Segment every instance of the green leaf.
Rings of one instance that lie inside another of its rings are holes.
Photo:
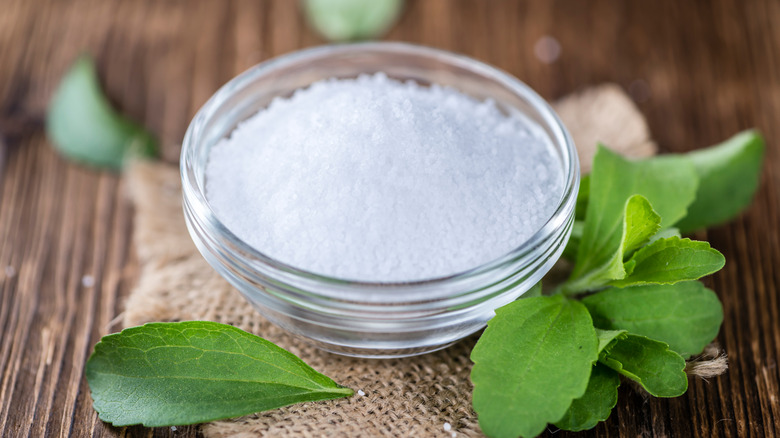
[[[645,197],[638,195],[634,195],[629,198],[625,211],[624,227],[622,247],[622,255],[627,255],[648,242],[652,236],[656,234],[660,228],[661,218],[653,209],[649,202]]]
[[[403,0],[303,0],[302,6],[309,23],[321,34],[326,38],[332,41],[344,41],[375,38],[382,35],[393,25],[400,15],[403,7]]]
[[[565,294],[570,294],[599,288],[607,284],[614,279],[623,279],[627,273],[624,267],[624,256],[645,243],[657,232],[660,226],[661,218],[653,209],[647,199],[640,195],[633,195],[625,202],[625,209],[620,222],[621,226],[621,233],[618,237],[618,246],[610,258],[606,260],[599,266],[595,266],[588,272],[578,278],[571,278],[560,287]],[[581,252],[577,258],[580,260]]]
[[[632,162],[601,146],[595,156],[590,180],[589,197],[582,240],[570,281],[580,283],[572,290],[587,290],[591,285],[590,276],[596,283],[621,277],[622,265],[615,256],[622,249],[624,240],[626,203],[632,195],[641,195],[649,201],[657,215],[661,217],[661,229],[670,226],[685,216],[687,206],[694,200],[698,182],[696,170],[687,158],[675,156],[665,156]]]
[[[117,426],[140,424],[150,427],[191,424],[234,417],[302,402],[347,397],[354,391],[341,387],[327,377],[317,372],[291,353],[263,339],[228,325],[202,321],[173,323],[153,323],[126,329],[119,333],[106,336],[98,343],[86,366],[86,375],[92,393],[93,405],[102,420]]]
[[[116,113],[101,91],[93,62],[88,56],[82,56],[74,64],[63,78],[49,105],[46,121],[47,135],[60,153],[69,159],[95,166],[121,170],[124,161],[129,155],[148,156],[156,156],[157,146],[152,136],[143,129]]]
[[[611,288],[586,297],[582,301],[590,312],[596,327],[611,330],[626,330],[631,333],[645,336],[668,344],[670,348],[685,358],[698,353],[716,337],[723,320],[722,306],[716,294],[698,281],[690,281],[669,285],[659,285],[639,286],[623,289]],[[601,339],[602,330],[597,330]]]
[[[592,370],[587,389],[583,396],[574,400],[563,418],[554,424],[561,429],[572,431],[578,431],[590,429],[596,426],[599,421],[606,421],[617,402],[620,380],[617,372],[603,365],[597,363]]]
[[[618,339],[601,353],[599,361],[623,375],[637,382],[650,394],[657,397],[677,397],[686,392],[688,383],[685,371],[685,361],[680,355],[669,349],[667,344],[634,334],[629,334],[623,339]]]
[[[569,300],[560,295],[521,299],[498,309],[470,355],[475,364],[470,375],[474,385],[473,404],[479,418],[480,427],[487,435],[495,438],[524,436],[529,437],[536,436],[543,431],[547,423],[558,421],[566,412],[574,399],[581,397],[585,393],[593,362],[598,359],[596,333],[587,310],[580,302]]]
[[[610,285],[621,287],[649,284],[671,284],[688,280],[694,280],[718,271],[725,265],[725,259],[721,253],[710,247],[709,243],[676,237],[659,239],[637,251],[625,265],[627,276],[623,279],[611,281]]]
[[[696,199],[689,207],[687,215],[676,224],[684,234],[703,228],[723,223],[733,218],[751,203],[759,182],[765,146],[762,136],[756,131],[751,130],[740,133],[719,145],[689,153],[687,156],[693,163],[701,181],[696,195]]]
[[[597,328],[596,331],[599,343],[598,348],[599,354],[607,348],[611,344],[618,339],[624,339],[628,334],[626,330],[619,329],[613,330],[601,329]],[[596,327],[600,327],[597,324]]]

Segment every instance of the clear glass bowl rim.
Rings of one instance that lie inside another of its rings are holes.
[[[394,288],[395,292],[386,298],[389,304],[408,300],[401,291],[405,289],[431,288],[441,284],[458,283],[514,263],[523,258],[532,257],[538,247],[551,238],[559,228],[565,225],[573,210],[579,186],[579,160],[573,140],[565,127],[550,105],[526,84],[504,71],[466,56],[447,51],[409,43],[391,42],[368,42],[326,45],[301,50],[282,55],[255,65],[223,85],[196,113],[185,134],[182,146],[180,164],[184,201],[189,204],[198,220],[209,224],[219,231],[219,238],[230,244],[239,254],[242,262],[249,268],[277,271],[314,282],[351,288],[372,289]],[[277,69],[326,56],[356,54],[362,52],[397,54],[407,54],[431,58],[467,69],[501,84],[525,101],[535,110],[549,128],[553,142],[563,145],[564,190],[554,213],[543,226],[527,240],[501,257],[461,272],[445,276],[406,282],[374,282],[332,277],[304,270],[269,257],[242,240],[227,228],[219,219],[207,201],[203,184],[197,179],[192,165],[197,156],[195,149],[200,141],[199,136],[208,119],[227,98],[261,76]]]

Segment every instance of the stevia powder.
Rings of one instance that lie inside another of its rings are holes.
[[[562,167],[541,127],[521,115],[506,115],[491,101],[479,101],[453,89],[392,80],[380,73],[348,80],[327,79],[295,92],[290,98],[279,98],[243,123],[211,149],[206,178],[208,200],[218,218],[238,237],[271,258],[314,273],[345,279],[375,282],[404,282],[435,278],[462,272],[504,256],[527,240],[551,217],[563,193]]]

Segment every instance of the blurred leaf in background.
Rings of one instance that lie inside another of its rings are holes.
[[[325,38],[331,41],[350,41],[376,38],[381,36],[391,28],[400,15],[403,8],[403,0],[302,0],[301,4],[304,13],[310,25]]]
[[[58,151],[66,158],[100,168],[119,170],[129,156],[153,157],[157,155],[157,144],[154,138],[142,127],[127,119],[115,111],[101,90],[93,60],[85,54],[78,59],[63,77],[49,105],[46,120],[47,135]]]

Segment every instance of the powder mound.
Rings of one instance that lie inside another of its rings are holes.
[[[207,198],[218,218],[241,239],[268,256],[301,269],[337,278],[376,282],[403,282],[435,278],[459,273],[501,257],[525,242],[551,217],[563,193],[562,165],[540,126],[518,114],[504,115],[491,100],[481,102],[453,89],[392,80],[380,73],[351,80],[325,80],[295,92],[289,99],[278,99],[243,123],[211,149],[206,176]]]

